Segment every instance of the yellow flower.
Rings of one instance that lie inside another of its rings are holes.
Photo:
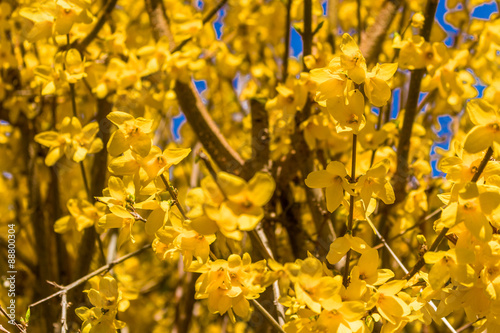
[[[284,267],[289,279],[293,284],[297,301],[305,305],[317,314],[321,312],[323,308],[331,309],[341,302],[340,292],[342,284],[342,277],[338,275],[337,277],[325,276],[323,264],[316,258],[310,256],[303,260],[298,260],[294,263],[287,263]]]
[[[457,145],[456,150],[456,156],[445,157],[440,160],[437,167],[446,174],[446,178],[452,182],[458,184],[464,184],[471,181],[471,180],[477,172],[484,155],[484,152],[476,154],[469,154],[465,152],[461,146]],[[496,161],[489,161],[478,180],[485,179],[492,175],[497,173],[500,168],[500,162]]]
[[[215,221],[224,235],[232,239],[241,240],[242,235],[240,230],[245,231],[253,230],[264,216],[264,211],[262,207],[270,200],[274,192],[275,186],[274,180],[268,173],[258,172],[248,183],[241,178],[224,172],[220,172],[217,178],[217,182],[225,199],[219,207],[209,204],[205,206],[205,211],[210,219]]]
[[[349,80],[347,84],[345,95],[330,98],[326,102],[327,109],[330,114],[337,122],[337,132],[350,131],[357,135],[367,122],[364,115],[364,98],[361,92],[353,87],[352,81]]]
[[[198,264],[203,264],[208,261],[210,252],[210,244],[214,242],[216,238],[213,233],[204,233],[207,228],[197,228],[199,225],[193,223],[189,220],[182,221],[178,215],[174,214],[170,214],[169,222],[172,224],[159,229],[156,233],[156,237],[153,243],[153,249],[159,258],[164,260],[171,257],[176,253],[180,252],[183,256],[184,268],[188,270],[192,263],[193,257],[195,258]]]
[[[140,117],[136,119],[131,115],[127,113],[118,111],[112,111],[107,117],[110,121],[118,127],[118,129],[111,136],[107,146],[108,153],[113,156],[117,156],[129,149],[141,156],[147,156],[151,149],[151,139],[148,134],[151,132],[152,124],[152,120]]]
[[[347,75],[351,80],[357,84],[361,84],[365,80],[366,74],[366,62],[357,44],[349,34],[344,33],[342,37],[342,42],[340,48],[343,54],[340,57],[340,64],[342,68],[346,71]]]
[[[416,35],[409,39],[405,40],[395,45],[394,44],[394,48],[400,48],[399,61],[398,59],[400,68],[413,70],[415,69],[424,68],[430,63],[430,59],[434,57],[431,45],[421,36]]]
[[[59,218],[54,225],[54,231],[58,233],[65,233],[71,230],[75,229],[78,231],[94,226],[104,212],[102,204],[93,205],[86,200],[74,199],[70,199],[67,204],[67,207],[70,215]]]
[[[166,196],[170,197],[167,192],[157,192],[144,201],[141,202],[134,205],[134,208],[138,209],[147,210],[151,210],[151,213],[147,217],[145,225],[145,230],[146,234],[151,236],[155,234],[157,230],[163,227],[169,218],[171,211],[172,201],[168,200]]]
[[[266,110],[282,110],[285,118],[295,115],[295,113],[303,108],[307,98],[308,92],[306,84],[308,79],[305,75],[301,75],[300,79],[289,76],[284,84],[279,83],[276,88],[278,95],[274,99],[270,100],[266,103]]]
[[[338,208],[342,201],[344,194],[344,190],[348,191],[350,194],[354,195],[352,185],[346,181],[347,173],[343,164],[337,161],[332,161],[327,166],[326,170],[315,171],[310,173],[305,180],[306,185],[311,188],[326,188],[326,199],[328,211],[332,212]]]
[[[78,317],[83,321],[81,329],[81,333],[89,333],[97,331],[93,327],[99,327],[99,332],[115,332],[119,329],[125,327],[125,323],[114,319],[116,314],[116,312],[107,311],[96,307],[90,309],[86,307],[80,307],[75,310]]]
[[[425,21],[425,19],[424,15],[420,12],[419,12],[417,13],[416,13],[412,16],[411,23],[412,26],[417,28],[422,29]]]
[[[490,223],[498,227],[497,219],[499,217],[497,209],[500,204],[500,192],[498,186],[477,185],[474,183],[466,183],[458,193],[457,200],[449,203],[443,210],[441,215],[441,219],[436,222],[436,230],[441,230],[443,227],[450,228],[462,222],[464,222],[466,228],[478,239],[485,241],[490,241],[493,232]],[[452,199],[456,195],[452,193]]]
[[[384,283],[388,280],[394,277],[394,273],[389,269],[378,269],[379,263],[379,259],[378,250],[370,248],[363,252],[357,264],[351,272],[351,276],[352,276],[355,267],[356,268],[357,278],[364,281],[369,285],[379,285]],[[351,286],[353,278],[351,277],[351,284],[348,286]]]
[[[429,251],[425,253],[424,257],[426,264],[433,264],[428,276],[431,287],[435,290],[440,290],[448,281],[451,277],[453,282],[457,282],[464,286],[468,287],[472,287],[475,277],[475,272],[471,264],[475,262],[474,252],[465,248],[458,247],[445,251],[439,251],[437,252]]]
[[[64,154],[68,158],[78,163],[84,160],[87,155],[98,152],[102,149],[102,143],[101,139],[96,137],[99,130],[99,126],[97,122],[92,122],[88,124],[82,129],[80,121],[75,117],[67,117],[63,119],[59,132],[49,131],[40,133],[35,136],[35,141],[45,146],[50,148],[45,160],[46,166],[53,166]]]
[[[116,280],[112,277],[108,275],[102,278],[99,283],[99,290],[94,289],[90,289],[87,294],[91,303],[96,307],[109,310],[117,307],[122,299],[122,293],[118,290],[118,286]]]
[[[319,105],[326,107],[327,100],[335,97],[339,97],[343,95],[346,86],[347,78],[345,74],[341,72],[341,70],[339,58],[333,58],[330,62],[327,68],[320,68],[311,70],[310,74],[311,80],[317,83],[317,86],[315,98]]]
[[[377,300],[376,307],[379,314],[385,319],[391,323],[395,324],[400,321],[403,317],[408,316],[411,312],[411,308],[399,297],[397,295],[405,286],[407,282],[406,280],[393,280],[379,287],[377,291]]]
[[[477,153],[486,149],[489,147],[493,146],[495,151],[498,151],[497,145],[500,143],[500,120],[498,110],[485,100],[479,99],[471,100],[467,105],[467,111],[471,120],[476,126],[470,130],[465,139],[464,148],[468,153]]]
[[[353,332],[362,332],[365,327],[363,323],[360,319],[366,314],[364,303],[359,301],[344,301],[338,303],[337,306],[330,309],[322,311],[317,320],[317,326],[315,327],[315,331],[327,332],[329,333],[340,332],[344,333]]]
[[[158,176],[164,173],[171,167],[179,163],[190,153],[191,149],[173,148],[167,148],[162,152],[160,148],[156,146],[153,146],[147,155],[143,157],[129,150],[125,151],[123,155],[112,159],[108,167],[110,172],[115,175],[137,175],[143,184],[147,184]]]
[[[309,148],[313,150],[319,145],[328,140],[332,135],[331,130],[333,129],[328,126],[332,123],[328,119],[328,115],[322,112],[312,115],[300,125],[300,129],[302,129],[304,134],[304,138]]]
[[[180,148],[167,148],[162,152],[159,147],[153,146],[150,152],[144,157],[138,156],[137,161],[140,166],[147,174],[149,178],[147,179],[153,179],[167,171],[171,166],[176,165],[182,161],[191,151],[190,147],[186,149]]]
[[[117,243],[119,249],[129,238],[134,244],[135,240],[132,234],[132,228],[138,215],[135,211],[134,205],[135,201],[135,188],[133,178],[129,176],[124,177],[123,180],[117,177],[111,176],[108,181],[108,188],[102,191],[105,195],[107,194],[110,196],[96,197],[97,200],[106,204],[111,213],[103,216],[99,219],[98,226],[105,229],[116,228],[121,228]]]
[[[336,264],[341,258],[345,256],[348,251],[352,249],[357,252],[362,254],[369,250],[370,248],[364,240],[358,237],[354,237],[348,234],[344,235],[346,236],[339,237],[332,242],[329,252],[326,258],[332,265]]]
[[[264,260],[252,264],[249,253],[245,253],[242,258],[238,255],[233,254],[229,256],[227,260],[217,260],[208,264],[201,269],[203,272],[196,282],[196,299],[208,299],[208,308],[211,313],[218,313],[222,315],[227,312],[234,323],[235,321],[234,313],[242,318],[248,318],[250,307],[247,299],[256,299],[266,289],[259,284],[259,276],[263,272],[267,272]]]
[[[56,1],[45,1],[35,4],[31,7],[24,7],[20,10],[19,15],[35,23],[27,35],[29,42],[35,42],[41,39],[49,38],[54,35],[65,35],[69,33],[74,23],[83,23],[88,24],[92,22],[92,16],[88,8],[91,2],[87,1],[58,0]]]
[[[74,49],[70,49],[69,51],[63,52],[57,54],[54,61],[55,65],[54,67],[43,65],[37,66],[34,70],[35,76],[43,82],[42,95],[55,94],[59,88],[64,86],[68,87],[67,83],[75,83],[88,75],[85,72],[85,61],[78,50]]]
[[[356,185],[356,189],[367,208],[372,197],[373,196],[382,200],[386,204],[392,204],[395,200],[395,195],[391,184],[387,179],[387,173],[390,167],[390,162],[388,159],[384,159],[376,164],[366,172],[366,174],[360,177]]]
[[[117,281],[112,277],[108,275],[100,278],[98,289],[90,288],[92,289],[86,291],[89,298],[90,302],[94,307],[90,309],[86,307],[77,308],[75,311],[79,318],[84,320],[81,331],[82,333],[101,332],[116,332],[116,330],[124,327],[125,323],[115,319],[118,311],[124,311],[128,308],[129,304],[128,300],[123,299],[122,293],[118,288]]]
[[[397,70],[399,64],[395,63],[388,63],[386,64],[378,64],[371,70],[373,71],[367,73],[364,87],[364,91],[371,104],[380,107],[385,105],[391,96],[391,89],[387,83],[392,77]]]

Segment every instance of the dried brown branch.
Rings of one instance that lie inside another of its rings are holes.
[[[15,325],[18,330],[23,333],[27,332],[26,331],[26,328],[20,323],[15,320],[14,321]],[[11,318],[9,316],[9,315],[5,309],[0,305],[0,311],[10,322]],[[5,332],[9,333],[9,331],[5,330]],[[0,326],[3,330],[3,326],[0,325]]]
[[[79,286],[95,276],[110,270],[115,266],[137,255],[150,248],[151,248],[151,244],[148,244],[140,249],[119,258],[82,277],[78,279],[72,283],[64,287],[59,291],[48,296],[36,302],[29,305],[29,309],[43,303],[57,296],[61,295],[78,286]]]

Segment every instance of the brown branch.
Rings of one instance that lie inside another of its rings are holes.
[[[285,332],[278,322],[272,317],[269,313],[258,301],[254,299],[250,299],[250,301],[255,307],[272,325],[278,332],[285,333]]]
[[[252,231],[250,234],[257,238],[257,241],[259,244],[265,251],[270,259],[275,259],[268,239],[260,223],[256,228],[256,230]],[[282,326],[285,324],[285,310],[283,305],[279,301],[281,295],[277,279],[272,286],[275,302],[279,324]]]
[[[174,332],[181,333],[185,333],[190,332],[189,328],[192,321],[194,302],[195,304],[195,295],[196,291],[195,288],[197,277],[201,274],[196,274],[192,272],[184,272],[184,275],[180,278],[179,285],[177,288],[175,293],[176,297],[175,301],[176,307],[175,317],[174,322]]]
[[[303,58],[309,55],[311,55],[312,51],[312,37],[313,39],[312,30],[312,0],[304,0],[304,22],[303,33],[302,38],[303,36]],[[306,68],[305,63],[303,68]]]
[[[366,64],[374,64],[376,61],[382,49],[383,42],[400,6],[401,2],[400,0],[386,0],[383,5],[373,25],[368,28],[365,33],[362,33],[360,49],[366,60]]]
[[[91,262],[96,248],[96,240],[100,241],[99,236],[94,227],[85,229],[78,248],[78,257],[76,270],[73,276],[76,277],[84,275],[89,271]],[[92,177],[90,184],[90,189],[91,197],[94,198],[101,195],[107,180],[107,163],[108,155],[106,149],[102,149],[99,153],[95,154],[94,161],[91,170]],[[97,111],[96,120],[99,125],[99,134],[103,143],[103,147],[106,147],[109,140],[112,124],[106,117],[111,111],[113,105],[105,98],[103,99],[97,99]],[[70,300],[74,297],[82,298],[81,290],[75,290],[73,295],[70,295]],[[89,199],[91,203],[93,199]]]
[[[174,89],[178,99],[179,104],[189,124],[192,128],[207,151],[221,170],[237,174],[241,173],[244,162],[240,156],[228,143],[221,133],[218,127],[211,117],[200,98],[196,93],[192,84],[177,81]],[[168,19],[163,7],[163,3],[159,0],[146,0],[146,8],[150,19],[156,41],[165,36],[169,40],[169,44],[172,46],[174,42],[168,24]]]
[[[243,170],[240,176],[248,181],[256,172],[265,169],[270,169],[270,145],[269,147],[270,139],[268,113],[263,102],[256,99],[250,99],[250,109],[252,126],[251,135],[252,156],[251,159],[246,161],[244,165]]]
[[[170,30],[168,17],[166,15],[166,11],[162,0],[146,0],[145,3],[147,12],[149,16],[151,25],[153,30],[153,36],[156,41],[165,36],[169,43],[169,49],[174,49],[175,45],[174,39],[171,30]]]
[[[118,0],[110,0],[106,5],[102,13],[97,22],[89,34],[80,42],[75,46],[80,52],[83,52],[87,47],[97,36],[99,32],[102,28],[116,5]]]
[[[167,190],[171,196],[174,203],[177,207],[183,218],[186,220],[188,219],[186,215],[185,211],[182,206],[178,199],[177,195],[171,185],[162,173],[160,176]]]
[[[61,317],[61,333],[66,333],[68,329],[67,324],[67,311],[68,307],[67,294],[65,291],[61,296],[62,296],[61,305],[62,310],[60,311],[62,312]]]
[[[290,47],[291,33],[291,9],[292,1],[294,0],[288,0],[286,6],[286,10],[285,33],[285,48],[283,57],[282,72],[282,82],[285,82],[287,78],[288,74],[288,67]]]
[[[408,99],[406,104],[403,125],[400,134],[399,142],[397,150],[398,157],[397,164],[397,169],[395,174],[394,191],[396,194],[396,199],[395,203],[400,203],[406,196],[406,186],[409,168],[408,163],[411,135],[412,137],[412,130],[417,112],[418,101],[420,93],[420,87],[423,76],[426,72],[426,68],[414,70],[411,75],[408,95]],[[437,7],[438,0],[429,0],[425,12],[425,22],[422,31],[422,36],[425,40],[429,40],[430,35]]]
[[[203,145],[207,152],[221,170],[237,174],[241,173],[244,161],[241,157],[229,144],[220,131],[217,125],[211,117],[200,98],[194,91],[192,85],[177,81],[175,88],[175,92],[178,98],[178,102],[189,124],[197,135],[199,140]]]
[[[24,326],[16,320],[14,318],[14,322],[16,327],[20,332],[25,333],[26,331],[25,326]],[[9,316],[9,315],[5,309],[0,305],[0,312],[6,317],[8,321],[12,320]],[[5,330],[5,332],[9,333],[9,331]],[[4,327],[0,325],[0,327],[1,327],[3,328]]]
[[[313,105],[312,96],[309,96],[302,110],[295,115],[295,132],[291,138],[294,149],[277,165],[276,170],[278,180],[278,185],[281,195],[280,199],[283,211],[285,216],[284,220],[288,222],[285,225],[291,241],[295,256],[299,258],[304,258],[304,253],[307,255],[304,247],[309,235],[302,229],[301,211],[293,209],[295,205],[292,195],[289,195],[290,187],[289,182],[300,172],[301,176],[299,181],[302,185],[304,180],[310,172],[314,170],[314,155],[307,145],[304,136],[304,132],[300,130],[300,125],[309,118]],[[324,206],[325,201],[322,190],[305,187],[307,203],[313,219],[318,237],[317,243],[320,257],[324,257],[328,251],[329,245],[336,237],[331,223],[327,234],[322,232],[325,222],[332,219]],[[302,36],[304,45],[303,57],[310,55],[312,50],[312,1],[304,1],[304,32]],[[303,70],[308,71],[307,67]]]

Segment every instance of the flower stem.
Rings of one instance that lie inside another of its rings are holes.
[[[354,184],[356,177],[356,157],[357,135],[353,133],[352,150],[352,158],[351,177],[350,182]],[[353,231],[353,222],[354,208],[355,200],[353,195],[350,195],[349,214],[347,227],[346,234],[352,235]],[[349,284],[349,265],[351,254],[351,250],[349,250],[346,255],[345,261],[345,265],[343,275],[343,283],[346,288]]]
[[[176,194],[169,182],[162,173],[160,176],[168,191],[174,201],[174,203],[178,208],[182,216],[186,221],[187,219],[187,217],[185,212],[181,204],[180,203]]]

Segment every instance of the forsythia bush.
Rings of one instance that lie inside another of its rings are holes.
[[[321,0],[206,0],[200,1],[154,0],[135,1],[117,0],[7,0],[0,2],[0,187],[3,199],[0,203],[1,280],[6,292],[1,294],[1,332],[285,332],[500,332],[500,41],[500,15],[492,14],[488,20],[475,18],[475,9],[497,6],[480,0]],[[443,19],[455,29],[449,37],[436,20],[438,7],[448,9]]]

